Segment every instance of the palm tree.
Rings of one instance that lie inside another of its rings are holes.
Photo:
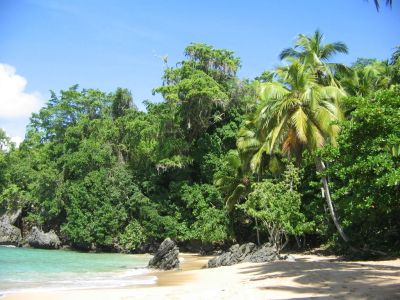
[[[358,65],[354,66],[352,72],[344,74],[340,80],[341,84],[348,94],[358,96],[367,96],[376,91],[383,88],[388,88],[391,82],[390,71],[389,65],[387,61],[381,61],[373,60],[364,65]]]
[[[230,212],[238,202],[239,203],[243,199],[244,199],[249,191],[250,185],[250,180],[243,168],[243,165],[237,150],[231,150],[225,156],[222,164],[222,168],[218,171],[216,173],[214,177],[214,183],[217,188],[222,192],[225,198],[226,206]]]
[[[224,196],[226,206],[228,211],[232,211],[235,205],[239,203],[246,198],[251,189],[250,179],[246,171],[246,168],[237,150],[230,150],[226,155],[223,160],[222,167],[214,176],[214,185],[221,191]],[[258,224],[257,218],[255,218],[256,227],[257,243],[260,244],[260,240]]]
[[[392,65],[397,64],[395,63],[399,60],[400,56],[400,46],[396,46],[394,49],[394,53],[393,51],[390,61],[391,66]]]
[[[299,59],[291,59],[291,65],[280,68],[276,71],[279,81],[263,83],[260,92],[260,97],[264,100],[251,123],[255,129],[247,132],[248,138],[238,142],[238,147],[241,143],[258,146],[252,159],[255,163],[262,160],[254,158],[264,154],[282,153],[289,156],[300,158],[303,150],[307,149],[313,153],[318,149],[329,143],[335,144],[339,130],[339,126],[333,123],[343,118],[339,103],[340,98],[344,95],[344,91],[335,86],[324,86],[320,84],[314,70]],[[321,173],[324,194],[333,222],[344,241],[349,241],[337,219],[331,199],[327,178],[323,173],[325,166],[321,159],[317,157],[316,162],[317,171]]]
[[[379,11],[380,7],[380,0],[374,0],[374,3],[376,7],[377,11]],[[386,0],[386,6],[389,6],[391,9],[393,2],[393,0]]]
[[[337,80],[335,80],[335,72],[339,70],[346,71],[347,67],[342,64],[328,62],[335,55],[339,53],[348,54],[348,49],[345,43],[341,42],[337,42],[325,44],[322,44],[324,35],[317,29],[312,36],[310,36],[299,34],[295,42],[295,46],[291,48],[287,48],[282,51],[278,57],[282,60],[292,58],[298,59],[302,63],[313,69],[317,76],[319,83],[326,85],[340,86]]]

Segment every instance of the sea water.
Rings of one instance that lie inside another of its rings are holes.
[[[45,250],[26,248],[12,248],[0,246],[0,296],[7,293],[34,290],[61,290],[72,289],[109,288],[148,284],[154,284],[156,280],[156,276],[150,276],[145,268],[151,256],[120,254],[92,253],[87,253],[65,250]]]

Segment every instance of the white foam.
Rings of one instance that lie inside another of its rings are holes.
[[[49,280],[45,280],[27,281],[17,280],[19,281],[7,281],[10,285],[11,289],[0,290],[0,297],[12,293],[37,292],[57,291],[104,288],[119,288],[137,285],[151,285],[156,283],[158,277],[146,275],[149,271],[148,269],[140,268],[116,272],[90,273],[79,274],[71,273],[65,274],[60,278],[54,278]]]

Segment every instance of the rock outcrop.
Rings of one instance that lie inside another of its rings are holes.
[[[271,246],[271,244],[267,243],[265,244],[264,244],[258,248],[253,251],[249,257],[249,261],[252,262],[267,262],[274,261],[279,259],[279,255],[277,251],[275,246]]]
[[[21,214],[21,209],[12,212],[8,212],[4,214],[0,217],[0,245],[9,245],[20,246],[22,242],[22,238],[21,231],[18,227],[14,226],[14,225]]]
[[[149,262],[148,267],[157,269],[166,270],[174,269],[179,267],[179,259],[178,257],[179,253],[179,249],[173,241],[169,237],[162,242],[154,256]]]
[[[268,243],[257,247],[254,243],[248,243],[242,245],[236,244],[231,246],[229,250],[214,258],[208,261],[208,267],[210,268],[222,266],[228,266],[236,264],[242,262],[266,262],[273,261],[279,259],[279,255],[275,247]]]
[[[21,209],[17,209],[17,210],[7,212],[3,214],[0,218],[0,223],[8,223],[12,225],[14,225],[18,219],[21,215],[22,214],[22,210]]]
[[[37,248],[48,249],[57,249],[61,246],[61,242],[59,238],[56,233],[52,230],[46,233],[42,231],[36,227],[33,227],[30,232],[26,239],[28,243],[31,247]]]
[[[21,245],[22,240],[21,231],[20,229],[8,223],[2,222],[0,222],[0,245],[12,245],[17,246]]]

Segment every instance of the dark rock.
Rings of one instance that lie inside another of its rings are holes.
[[[135,250],[133,252],[136,254],[155,253],[158,249],[159,243],[157,243],[154,241],[146,241],[146,242],[139,244]]]
[[[252,253],[249,259],[250,262],[267,262],[274,261],[279,259],[279,256],[277,252],[276,247],[272,246],[268,243],[267,243],[258,248],[257,250]]]
[[[179,253],[179,249],[173,241],[169,237],[162,242],[154,256],[149,262],[148,266],[151,268],[166,270],[174,269],[179,267],[179,259],[178,257]]]
[[[222,247],[226,246],[222,243],[212,243],[199,240],[192,239],[192,240],[179,241],[178,240],[177,245],[182,252],[198,253],[201,255],[216,255],[216,252],[220,251]]]
[[[234,244],[229,250],[214,258],[208,261],[208,266],[209,268],[234,265],[235,264],[246,261],[257,262],[266,262],[276,260],[279,258],[276,248],[272,246],[268,243],[258,247],[253,243],[248,243],[242,245]]]
[[[255,250],[256,246],[255,244],[250,242],[251,243],[247,243],[240,246],[234,254],[236,260],[239,262],[243,261]]]
[[[28,244],[32,247],[36,248],[51,249],[58,249],[61,245],[60,239],[59,238],[56,233],[52,230],[46,233],[40,230],[36,227],[33,227],[30,232],[26,239],[27,239]]]
[[[232,253],[230,252],[226,252],[216,257],[210,260],[209,259],[208,266],[210,268],[222,266],[227,266],[235,264],[237,262],[232,260]]]

